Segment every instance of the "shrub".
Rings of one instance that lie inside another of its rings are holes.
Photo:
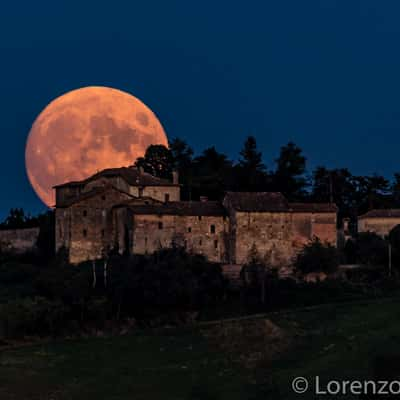
[[[39,268],[33,265],[18,262],[8,261],[7,262],[0,264],[0,304],[11,299],[15,299],[19,297],[34,296],[36,293],[32,284],[34,280],[39,273]]]
[[[400,225],[396,225],[390,232],[388,238],[388,240],[392,247],[392,264],[398,268],[400,267]]]
[[[356,251],[356,258],[358,263],[371,266],[382,266],[387,265],[388,259],[388,247],[386,241],[382,238],[376,234],[371,232],[364,232],[359,234],[357,238],[355,243]]]
[[[314,238],[309,244],[305,245],[301,252],[298,255],[295,261],[294,265],[297,270],[304,274],[315,272],[320,272],[331,273],[337,270],[339,263],[339,256],[336,248],[328,243],[322,243],[318,238]]]
[[[182,248],[174,248],[161,250],[149,256],[122,257],[118,256],[111,258],[109,262],[109,277],[107,290],[117,316],[118,318],[122,311],[137,318],[144,318],[155,314],[197,310],[214,304],[219,299],[223,297],[225,286],[225,282],[220,265],[211,263],[201,256],[188,254]]]
[[[62,330],[64,316],[68,312],[64,305],[59,301],[50,301],[41,297],[27,298],[10,301],[0,305],[0,332],[5,338],[14,337],[21,337],[27,335],[53,335]]]

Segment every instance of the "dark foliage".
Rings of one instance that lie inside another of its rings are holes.
[[[320,272],[331,273],[337,270],[339,263],[339,257],[337,248],[328,243],[322,243],[318,238],[314,238],[309,244],[305,245],[301,252],[298,255],[295,261],[294,265],[296,269],[303,274],[314,272]]]
[[[181,247],[180,248],[166,249],[145,257],[137,256],[128,258],[117,256],[109,259],[109,283],[108,290],[119,319],[122,311],[125,315],[130,313],[137,318],[142,318],[163,313],[191,311],[210,306],[219,300],[224,295],[225,282],[219,265],[210,263],[202,256],[187,254]]]
[[[204,257],[187,254],[182,248],[174,248],[160,251],[152,255],[131,257],[112,255],[106,260],[82,263],[76,267],[66,263],[65,253],[61,251],[48,266],[39,266],[14,262],[0,264],[0,301],[3,305],[0,309],[0,329],[6,335],[52,334],[63,327],[64,333],[75,320],[82,328],[88,324],[104,325],[107,320],[117,320],[132,318],[143,323],[157,318],[167,323],[185,321],[187,313],[205,311],[223,300],[225,294],[226,284],[220,265],[209,263]],[[44,315],[51,319],[43,322]],[[62,317],[64,324],[58,320]]]
[[[291,201],[304,199],[306,195],[307,182],[305,178],[306,166],[306,159],[301,150],[298,146],[291,142],[290,142],[285,146],[281,147],[280,154],[276,160],[276,170],[273,177],[273,181],[275,190],[283,193]]]
[[[150,145],[147,149],[144,156],[137,159],[135,165],[144,169],[144,171],[154,176],[161,178],[167,179],[171,179],[172,175],[173,165],[173,156],[170,150],[166,147],[162,145]]]
[[[0,223],[0,230],[11,229],[19,229],[28,228],[39,227],[42,219],[45,214],[41,214],[37,216],[26,215],[22,208],[12,208],[9,212],[9,214],[4,221]]]
[[[356,257],[358,263],[370,266],[377,266],[382,267],[388,264],[388,246],[385,240],[379,236],[374,233],[369,232],[365,232],[358,235],[355,241]]]
[[[388,244],[389,242],[391,246],[392,258],[392,263],[398,270],[400,266],[400,225],[395,226],[390,232],[388,236]]]

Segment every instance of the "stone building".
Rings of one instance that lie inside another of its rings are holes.
[[[172,182],[154,177],[134,167],[104,170],[83,181],[67,183],[56,187],[56,249],[67,248],[72,263],[101,258],[111,249],[136,254],[144,254],[175,245],[183,246],[190,252],[204,255],[211,261],[234,265],[248,262],[249,254],[255,247],[260,256],[264,257],[274,266],[288,265],[301,248],[315,236],[336,246],[337,239],[336,224],[337,207],[332,204],[289,203],[281,193],[260,193],[228,192],[222,202],[210,201],[203,197],[201,201],[180,201],[180,188],[176,173]]]
[[[113,206],[123,201],[133,199],[140,201],[164,203],[180,200],[180,188],[175,174],[173,182],[156,178],[136,168],[125,168],[106,169],[82,181],[68,183],[56,186],[56,228],[56,251],[63,247],[67,249],[69,253],[70,262],[75,263],[90,259],[100,258],[114,246]]]
[[[9,251],[15,253],[23,253],[29,251],[33,251],[37,249],[37,241],[39,236],[40,230],[39,226],[32,228],[24,228],[14,229],[0,230],[0,251]]]
[[[266,257],[272,265],[287,265],[304,245],[316,236],[322,241],[336,245],[337,238],[336,223],[337,208],[334,204],[288,203],[285,197],[280,193],[257,193],[227,192],[223,203],[229,213],[230,229],[230,262],[236,264],[242,264],[246,262],[251,249],[255,246],[259,254]]]
[[[377,234],[383,237],[387,236],[394,227],[400,224],[400,209],[373,209],[362,215],[358,217],[358,232],[372,232]]]

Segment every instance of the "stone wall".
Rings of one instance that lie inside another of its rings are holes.
[[[3,250],[18,252],[23,252],[35,249],[40,230],[39,228],[28,228],[26,229],[0,230],[0,249]]]
[[[255,249],[260,257],[265,258],[274,265],[289,263],[290,249],[290,231],[291,215],[287,213],[251,212],[236,212],[236,237],[234,261],[238,264],[245,264],[249,259],[250,253]]]
[[[273,266],[278,267],[288,265],[303,247],[307,243],[315,236],[322,241],[336,245],[337,236],[336,229],[336,214],[332,213],[324,213],[318,214],[314,213],[270,212],[236,212],[234,230],[231,234],[235,234],[233,261],[238,264],[243,264],[248,262],[250,254],[255,247],[259,256],[265,259]]]
[[[378,218],[363,218],[358,220],[358,232],[373,232],[383,237],[389,234],[392,229],[396,226],[400,224],[400,218],[391,217],[389,218]]]
[[[142,196],[149,197],[163,202],[167,200],[172,201],[179,201],[180,199],[180,187],[178,186],[147,186],[143,189],[143,192]],[[168,200],[166,197],[167,194]]]
[[[130,236],[130,251],[136,254],[142,254],[151,253],[160,249],[170,247],[174,244],[186,247],[187,250],[196,254],[204,254],[210,261],[219,262],[223,262],[226,258],[226,241],[228,229],[228,220],[222,216],[200,216],[174,215],[131,215],[132,221],[132,233]],[[124,228],[120,227],[118,236],[120,249],[124,248],[125,235],[120,231]]]
[[[68,208],[58,208],[56,211],[56,250],[63,246],[69,248],[69,257],[71,263],[78,263],[87,260],[101,258],[113,245],[112,227],[113,225],[111,209],[113,205],[125,200],[131,199],[130,196],[117,190],[110,188],[106,194],[99,194],[74,204]]]

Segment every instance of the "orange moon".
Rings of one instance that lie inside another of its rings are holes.
[[[33,188],[42,201],[48,206],[53,206],[55,202],[53,186],[69,181],[82,180],[102,169],[132,165],[138,157],[143,156],[148,146],[154,144],[168,145],[167,137],[161,124],[153,112],[143,103],[135,97],[125,92],[107,87],[86,87],[66,93],[54,100],[39,114],[30,131],[25,150],[25,158],[27,174]]]

